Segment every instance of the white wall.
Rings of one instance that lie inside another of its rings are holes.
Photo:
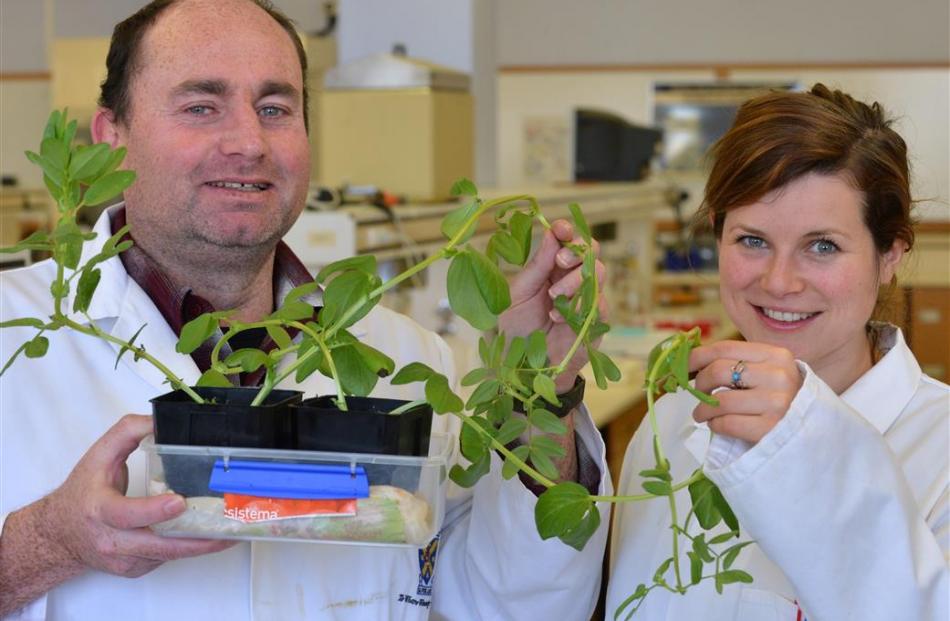
[[[499,65],[629,64],[728,62],[772,62],[923,61],[950,60],[950,4],[945,0],[727,0],[602,0],[584,2],[576,0],[503,0],[497,3],[497,54]]]
[[[831,70],[827,70],[735,71],[731,76],[737,80],[796,80],[807,86],[819,81],[842,89],[861,99],[878,100],[897,119],[896,128],[907,141],[913,170],[914,195],[922,200],[917,213],[923,219],[950,220],[950,69]],[[508,187],[523,185],[528,181],[524,169],[524,125],[526,120],[535,117],[561,118],[568,123],[576,106],[590,106],[611,110],[635,122],[651,124],[653,120],[652,88],[654,81],[679,81],[714,80],[712,72],[682,72],[654,73],[635,71],[591,73],[502,73],[498,87],[499,109],[498,126],[499,184]],[[701,182],[692,187],[695,198],[702,186]]]

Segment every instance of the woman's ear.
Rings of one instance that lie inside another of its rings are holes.
[[[900,239],[895,239],[890,249],[881,254],[879,258],[880,262],[880,276],[879,281],[880,287],[889,283],[893,280],[901,260],[908,249],[906,242]]]
[[[111,110],[99,107],[91,119],[90,131],[93,143],[107,143],[113,150],[124,142],[121,131],[114,114]]]

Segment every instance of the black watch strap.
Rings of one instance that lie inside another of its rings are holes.
[[[566,416],[572,411],[579,406],[583,399],[586,382],[584,376],[578,375],[575,380],[573,387],[566,392],[557,395],[561,404],[560,406],[554,405],[542,399],[542,402],[545,409],[562,418]],[[524,403],[516,400],[514,406],[515,411],[524,413]]]

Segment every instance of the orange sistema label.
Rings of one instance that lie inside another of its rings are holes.
[[[251,523],[300,517],[319,516],[356,516],[357,499],[290,499],[268,498],[229,493],[224,493],[224,512],[226,517],[246,523]]]

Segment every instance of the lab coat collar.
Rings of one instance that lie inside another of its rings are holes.
[[[888,430],[912,398],[923,373],[918,363],[908,347],[899,328],[889,324],[872,324],[872,329],[878,330],[878,347],[886,354],[840,396],[852,408],[859,413],[882,434]]]

